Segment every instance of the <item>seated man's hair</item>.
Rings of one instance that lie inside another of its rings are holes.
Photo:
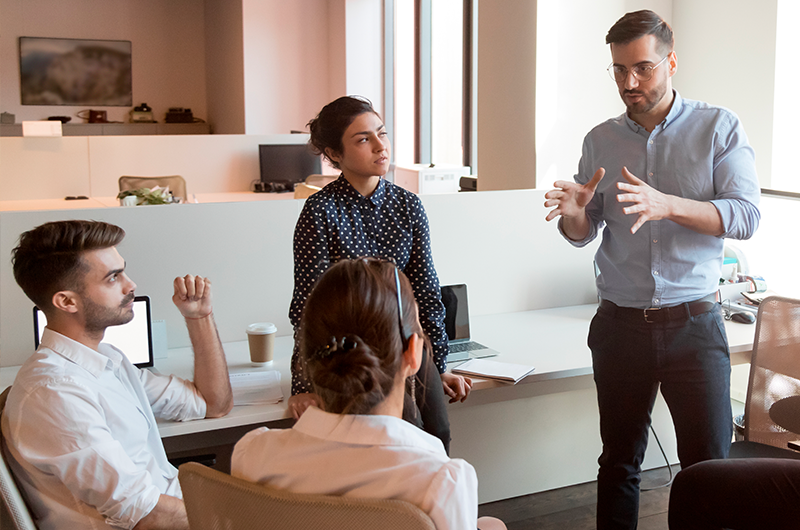
[[[15,280],[29,298],[41,309],[47,313],[52,309],[52,298],[55,293],[64,290],[72,290],[80,292],[83,286],[82,276],[88,269],[81,258],[83,252],[108,248],[118,245],[126,234],[122,228],[105,222],[78,220],[69,220],[46,223],[22,234],[17,247],[12,252],[12,261]]]

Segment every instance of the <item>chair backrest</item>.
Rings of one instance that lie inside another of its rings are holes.
[[[362,499],[322,495],[296,494],[245,481],[195,463],[191,462],[179,466],[179,477],[191,530],[214,530],[227,529],[244,530],[270,528],[278,528],[285,530],[329,529],[435,530],[433,522],[423,511],[408,502],[396,500]]]
[[[317,187],[322,188],[328,184],[338,179],[339,175],[333,175],[313,174],[306,177],[304,183],[308,185]]]
[[[9,516],[16,529],[21,530],[36,530],[36,526],[33,521],[29,510],[17,484],[6,461],[6,452],[5,441],[0,432],[0,492]],[[6,403],[7,397],[11,387],[7,387],[0,395],[0,416],[1,418]]]
[[[775,423],[770,415],[770,411],[776,403],[790,397],[800,395],[800,300],[774,296],[764,299],[759,306],[744,417],[744,435],[746,441],[756,442],[785,449],[788,442],[799,438],[798,433],[792,433]]]
[[[321,190],[321,188],[316,186],[310,185],[304,183],[300,183],[295,185],[294,192],[294,199],[303,199],[307,198]]]
[[[142,188],[152,188],[156,186],[164,187],[168,186],[174,197],[178,197],[185,200],[187,199],[186,184],[184,178],[178,175],[171,176],[148,177],[126,176],[122,176],[118,179],[119,189],[120,192],[134,190]]]

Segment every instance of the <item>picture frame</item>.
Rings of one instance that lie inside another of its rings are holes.
[[[68,39],[29,37],[19,37],[21,97],[21,105],[102,106],[132,106],[132,41],[85,39]]]

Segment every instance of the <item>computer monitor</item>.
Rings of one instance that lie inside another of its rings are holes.
[[[265,183],[288,182],[293,184],[303,182],[309,175],[321,173],[321,161],[320,156],[314,155],[306,144],[270,144],[266,145],[259,145],[260,173],[261,181]]]
[[[131,363],[140,368],[153,367],[153,354],[150,300],[148,296],[136,296],[134,300],[134,318],[129,322],[123,325],[113,326],[107,328],[102,342],[112,344],[120,350],[127,356]],[[33,307],[35,347],[38,347],[47,322],[45,314],[37,307]]]

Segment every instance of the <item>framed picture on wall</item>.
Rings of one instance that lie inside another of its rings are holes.
[[[132,45],[129,41],[41,38],[35,37],[19,37],[21,92],[21,105],[116,106],[132,106]]]

